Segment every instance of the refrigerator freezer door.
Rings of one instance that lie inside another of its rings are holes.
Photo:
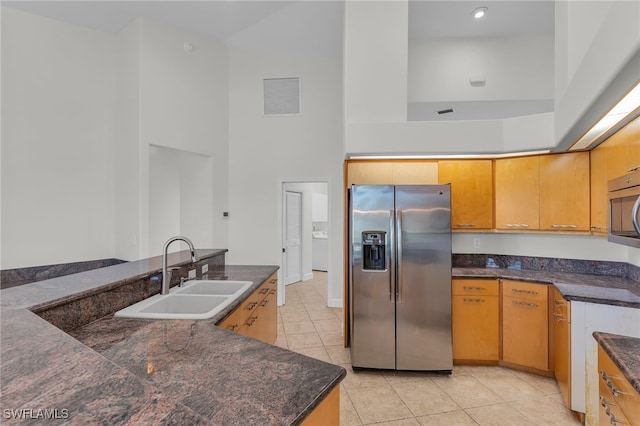
[[[429,186],[396,186],[396,229],[398,249],[397,272],[397,301],[396,312],[397,370],[452,370],[451,305],[451,241],[450,218],[450,185],[431,185]]]
[[[389,369],[395,369],[395,290],[392,279],[394,273],[393,262],[393,228],[391,222],[393,220],[394,196],[393,186],[353,186],[351,194],[351,283],[350,287],[351,319],[351,360],[354,367]],[[384,247],[380,243],[379,238],[384,238]],[[368,257],[365,262],[365,252]]]

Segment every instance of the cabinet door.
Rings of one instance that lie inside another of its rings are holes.
[[[493,168],[491,160],[451,160],[451,161],[438,161],[438,180],[440,184],[451,183],[451,226],[455,229],[493,229]]]
[[[553,155],[540,156],[540,229],[544,230],[565,231],[588,231],[590,227],[590,206],[589,155],[588,151]]]
[[[501,159],[495,160],[495,191],[496,229],[511,230],[539,230],[539,156],[526,157]]]
[[[608,233],[608,202],[607,183],[608,179],[607,168],[607,152],[605,147],[601,145],[590,152],[590,175],[591,219],[591,230],[593,233],[604,234]]]
[[[354,184],[359,185],[392,184],[393,176],[393,166],[391,161],[356,161],[347,163],[347,188]]]
[[[263,341],[273,344],[276,340],[277,336],[277,279],[272,277],[268,280],[269,285],[266,292],[266,297],[260,303],[257,309],[258,323],[258,338]]]
[[[503,352],[502,359],[507,362],[527,367],[548,371],[549,367],[548,332],[548,309],[547,286],[543,284],[535,284],[503,280],[502,319]]]
[[[436,184],[438,181],[438,163],[434,161],[416,161],[406,160],[404,161],[394,161],[392,166],[393,178],[392,183],[396,185],[409,185],[432,184]]]
[[[452,284],[452,320],[453,358],[460,361],[469,360],[498,361],[499,357],[499,289],[497,280],[479,280],[453,279]]]
[[[353,184],[368,185],[373,185],[382,184],[386,185],[393,184],[403,185],[414,184],[436,184],[438,181],[438,163],[435,161],[423,160],[398,160],[394,161],[351,161],[347,163],[347,188]]]
[[[571,382],[571,360],[570,307],[570,302],[564,299],[558,290],[553,288],[553,306],[554,342],[554,374],[567,408],[571,406],[570,384]]]

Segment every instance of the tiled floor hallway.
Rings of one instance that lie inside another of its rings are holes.
[[[278,345],[303,354],[328,362],[341,365],[349,372],[341,385],[341,425],[366,425],[371,424],[394,425],[580,425],[564,406],[555,380],[498,367],[454,367],[452,375],[440,375],[432,373],[364,371],[353,372],[351,368],[349,350],[343,347],[341,327],[343,309],[326,307],[327,281],[326,273],[314,271],[314,279],[286,286],[286,304],[278,309]]]

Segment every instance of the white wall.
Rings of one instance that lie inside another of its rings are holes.
[[[66,24],[3,7],[2,12],[2,233],[2,269],[114,257],[114,185],[115,45],[113,36],[104,33]]]
[[[142,234],[142,210],[147,201],[141,195],[147,184],[147,175],[141,171],[147,155],[146,146],[144,152],[139,142],[140,116],[140,47],[141,19],[136,19],[116,35],[116,100],[115,163],[114,184],[115,188],[114,215],[115,231],[114,252],[117,257],[126,260],[142,259],[142,253],[146,248]]]
[[[117,163],[117,186],[126,195],[117,199],[116,219],[118,223],[117,253],[121,258],[134,259],[160,254],[164,241],[175,235],[182,234],[190,238],[197,247],[226,247],[228,235],[222,212],[227,208],[227,120],[227,64],[226,49],[220,42],[171,27],[148,18],[139,18],[117,34],[120,59],[118,63],[119,101],[118,129],[122,131],[122,139],[117,139],[118,155],[123,161],[122,167]],[[185,52],[184,43],[191,43],[194,52]],[[171,251],[179,250],[181,246],[177,244],[171,247]]]
[[[228,264],[281,264],[281,183],[287,181],[329,181],[332,231],[338,237],[331,241],[330,276],[330,303],[341,304],[342,292],[342,217],[342,122],[341,63],[339,59],[327,59],[230,49],[229,54],[229,202],[230,211]],[[262,79],[274,77],[300,77],[302,114],[291,116],[263,116]]]
[[[371,122],[405,122],[407,117],[407,71],[408,39],[408,2],[403,0],[391,1],[345,1],[344,61],[344,103],[346,123]]]
[[[410,40],[408,62],[408,102],[431,102],[507,100],[535,100],[554,99],[554,36],[530,36],[528,37],[497,37],[473,39],[466,38]],[[470,75],[483,75],[486,79],[486,85],[482,87],[472,87],[469,82]]]

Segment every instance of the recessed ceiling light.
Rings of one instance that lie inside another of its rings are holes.
[[[486,6],[481,6],[472,11],[472,16],[476,19],[480,19],[486,16],[488,9]]]

